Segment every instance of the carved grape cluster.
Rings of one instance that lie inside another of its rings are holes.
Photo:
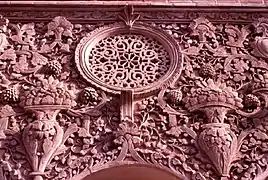
[[[261,82],[264,87],[268,87],[268,73],[264,73],[266,74],[263,74],[263,81]]]
[[[205,64],[201,66],[199,73],[202,77],[212,77],[216,74],[215,70],[213,66],[209,64]]]
[[[167,93],[167,98],[170,103],[176,105],[178,105],[182,99],[182,92],[179,90],[172,90]]]
[[[59,75],[61,73],[62,69],[62,65],[56,60],[52,61],[50,61],[46,66],[46,73],[48,74]]]
[[[15,103],[19,101],[19,97],[18,90],[14,88],[10,88],[3,90],[1,94],[0,95],[0,101],[5,104],[10,104]]]
[[[81,93],[80,95],[80,99],[83,104],[95,104],[98,100],[99,102],[99,95],[95,89],[93,88],[85,88]]]
[[[260,101],[257,96],[256,96],[252,94],[247,94],[249,95],[246,95],[244,99],[244,103],[247,108],[253,108],[253,109],[259,106],[260,106]]]

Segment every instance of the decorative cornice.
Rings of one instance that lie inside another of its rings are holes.
[[[116,1],[100,1],[102,0],[95,1],[91,0],[85,1],[73,1],[69,0],[49,1],[29,1],[31,0],[23,1],[18,1],[13,0],[9,1],[1,1],[1,3],[0,4],[5,5],[28,5],[32,6],[47,5],[62,6],[66,6],[70,5],[71,6],[76,5],[81,6],[94,5],[101,6],[105,5],[110,6],[122,6],[126,5],[147,6],[156,6],[177,7],[208,7],[212,6],[217,7],[266,7],[267,5],[266,1],[261,1],[245,2],[238,0],[233,1],[235,2],[226,1],[228,2],[222,1],[202,1],[190,0],[182,2],[183,1],[177,0],[157,0],[159,1],[146,0],[140,1],[142,0],[126,1],[122,0]]]
[[[40,22],[49,22],[53,17],[60,16],[68,17],[70,21],[84,24],[87,23],[107,22],[111,23],[117,20],[117,16],[123,9],[125,5],[90,5],[86,6],[80,5],[72,6],[74,5],[59,5],[55,4],[47,5],[34,5],[29,3],[23,6],[21,5],[2,5],[0,8],[2,15],[9,19],[14,21],[27,22],[37,21]],[[173,6],[149,6],[135,5],[135,12],[140,15],[139,21],[150,22],[174,22],[187,23],[198,17],[203,16],[210,20],[212,22],[230,22],[249,23],[262,17],[268,17],[267,9],[264,7],[212,7],[214,6],[206,7],[197,7],[187,6],[185,7],[181,6],[177,7]]]

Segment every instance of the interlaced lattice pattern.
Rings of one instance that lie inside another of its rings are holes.
[[[110,85],[126,88],[137,88],[146,86],[156,81],[166,74],[165,73],[169,70],[170,61],[168,53],[164,47],[157,41],[151,38],[140,35],[134,34],[125,34],[121,35],[117,35],[108,37],[103,39],[97,43],[95,47],[91,51],[89,57],[89,68],[92,74],[96,76],[100,80]]]

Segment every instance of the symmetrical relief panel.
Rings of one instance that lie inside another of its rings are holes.
[[[126,7],[123,12],[88,12],[87,16],[82,12],[83,17],[91,17],[84,23],[72,22],[66,19],[79,18],[75,15],[68,17],[58,16],[46,22],[29,21],[13,22],[2,16],[0,20],[0,180],[33,180],[82,179],[105,168],[130,164],[141,164],[166,170],[180,179],[191,180],[259,180],[267,178],[268,127],[267,123],[268,91],[268,57],[267,53],[268,21],[265,17],[260,18],[251,13],[205,13],[201,16],[196,12],[144,12],[134,13],[132,7]],[[97,18],[108,21],[96,22]],[[226,18],[230,23],[225,23]]]

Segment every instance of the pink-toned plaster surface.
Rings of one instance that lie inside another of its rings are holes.
[[[172,174],[163,170],[147,166],[127,165],[123,166],[120,166],[99,171],[100,172],[94,173],[82,179],[83,180],[111,180],[112,177],[112,180],[182,180],[177,177],[176,177]]]

